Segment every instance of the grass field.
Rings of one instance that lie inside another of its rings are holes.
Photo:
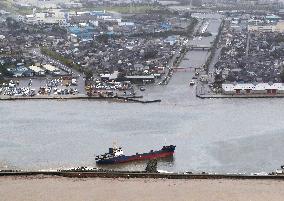
[[[105,10],[111,12],[115,12],[125,14],[146,13],[145,12],[148,10],[157,10],[161,8],[161,6],[149,5],[136,5],[132,6],[128,5],[130,6],[99,6],[85,7],[78,9],[72,9],[77,11],[96,10]]]
[[[77,11],[84,11],[101,10],[105,10],[111,12],[115,12],[125,14],[145,13],[148,10],[156,10],[161,9],[161,6],[153,5],[131,5],[127,6],[90,6],[76,9],[72,9],[70,10]],[[13,0],[0,0],[0,8],[1,8],[10,12],[15,13],[21,14],[23,15],[32,14],[32,12],[33,8],[22,8],[20,9],[13,6],[12,1]]]

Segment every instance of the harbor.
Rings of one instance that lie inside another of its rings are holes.
[[[31,88],[45,87],[44,93],[32,97],[6,96],[0,97],[11,101],[1,101],[0,110],[5,116],[0,125],[1,131],[0,150],[0,169],[26,169],[31,170],[63,168],[86,165],[95,166],[95,159],[93,155],[104,151],[106,147],[115,141],[128,150],[136,150],[141,153],[154,147],[159,147],[166,142],[178,146],[173,160],[159,162],[158,168],[169,172],[207,172],[217,174],[235,173],[248,174],[256,172],[270,172],[283,163],[282,154],[283,150],[282,141],[283,103],[282,99],[241,99],[209,97],[202,99],[198,98],[198,94],[201,83],[195,78],[198,71],[200,78],[207,73],[202,67],[210,56],[210,50],[189,49],[184,55],[179,64],[170,69],[166,68],[165,76],[160,78],[161,82],[150,83],[134,87],[136,94],[132,94],[131,86],[126,92],[118,88],[125,86],[112,81],[102,82],[94,79],[92,91],[93,97],[89,97],[84,86],[84,76],[78,72],[73,73],[77,79],[78,86],[71,86],[79,91],[77,95],[65,94],[65,89],[71,89],[60,82],[57,88],[64,88],[64,94],[58,94],[58,89],[54,92],[54,86],[49,90],[47,85],[50,80],[41,79],[33,80]],[[216,36],[222,20],[220,14],[203,14],[197,13],[193,15],[203,22],[196,27],[205,28],[212,36],[194,37],[189,41],[189,45],[210,46]],[[145,163],[111,167],[115,170],[141,171],[145,169]],[[98,92],[114,90],[111,97]],[[20,88],[27,87],[30,79],[20,83]],[[154,104],[126,104],[135,102],[148,103],[156,102]],[[210,90],[208,84],[203,91]],[[270,151],[265,151],[263,147],[269,147]],[[191,80],[195,80],[194,85],[190,86]],[[31,52],[40,57],[39,52]],[[110,75],[103,74],[109,79]]]
[[[284,2],[275,1],[263,2],[258,1],[242,2],[223,1],[151,0],[24,0],[0,0],[0,191],[1,201],[37,201],[41,200],[56,201],[109,201],[154,201],[158,200],[169,201],[205,200],[216,201],[278,201],[284,198],[284,134]]]
[[[157,169],[173,172],[184,172],[237,173],[271,172],[283,163],[282,131],[283,113],[283,99],[260,99],[256,101],[252,99],[206,99],[202,100],[196,96],[196,86],[189,87],[190,80],[195,76],[195,67],[203,66],[208,56],[208,51],[191,50],[185,56],[179,67],[187,67],[186,71],[182,70],[175,71],[168,85],[149,84],[144,86],[143,100],[161,100],[161,102],[147,105],[127,104],[122,99],[122,102],[104,101],[83,101],[79,100],[57,101],[42,100],[2,101],[0,105],[0,110],[5,116],[0,125],[1,130],[0,151],[0,169],[27,169],[32,170],[62,168],[86,165],[95,166],[94,154],[102,153],[105,149],[115,141],[127,150],[141,152],[160,146],[165,142],[177,145],[177,149],[173,160],[160,162]],[[116,170],[145,170],[145,163],[112,167]],[[210,31],[214,32],[216,20],[207,26]],[[269,147],[270,151],[266,151],[263,147]],[[202,44],[208,39],[203,38]]]

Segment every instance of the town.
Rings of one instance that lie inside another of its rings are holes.
[[[234,97],[232,95],[242,95],[246,97],[274,95],[284,94],[284,88],[281,84],[284,80],[283,66],[284,62],[284,23],[281,19],[283,15],[280,4],[267,11],[252,12],[243,10],[237,10],[229,11],[228,5],[220,10],[214,10],[210,4],[203,4],[203,11],[182,9],[173,9],[162,2],[153,1],[132,3],[115,1],[110,5],[103,1],[99,3],[94,1],[68,1],[64,2],[46,1],[39,5],[37,1],[13,1],[14,7],[21,11],[15,14],[13,10],[1,10],[0,26],[1,30],[0,41],[0,76],[1,82],[0,95],[5,98],[36,97],[100,97],[143,97],[143,93],[146,89],[144,85],[167,85],[174,72],[180,69],[193,68],[192,64],[184,67],[183,62],[185,57],[195,51],[207,51],[207,58],[203,65],[193,67],[195,71],[188,86],[196,85],[196,96],[202,98]],[[197,16],[204,13],[207,15],[218,14],[217,21],[218,31],[214,33],[207,31],[212,19]],[[203,41],[207,38],[210,43],[204,46]],[[108,11],[109,8],[118,9],[115,11]],[[131,9],[126,11],[121,8]]]
[[[2,10],[0,43],[1,59],[1,77],[5,80],[0,91],[2,95],[16,96],[57,95],[69,95],[110,96],[121,94],[135,95],[135,90],[144,91],[143,84],[154,83],[167,84],[172,71],[171,69],[185,50],[188,39],[192,29],[196,23],[196,19],[191,17],[187,12],[180,12],[157,10],[150,10],[146,13],[129,15],[108,12],[104,10],[81,11],[67,11],[63,9],[48,9],[44,12],[33,9],[31,14],[10,17],[9,12]],[[26,6],[21,4],[17,6]]]

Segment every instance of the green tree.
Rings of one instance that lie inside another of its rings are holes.
[[[282,70],[282,72],[280,74],[280,78],[281,80],[283,84],[284,82],[284,70]]]

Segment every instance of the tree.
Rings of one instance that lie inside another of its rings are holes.
[[[282,70],[282,72],[280,74],[280,78],[282,83],[284,83],[284,70]]]
[[[222,76],[222,72],[218,73],[215,74],[215,78],[214,87],[217,88],[222,88],[222,84],[224,83],[224,80]]]

